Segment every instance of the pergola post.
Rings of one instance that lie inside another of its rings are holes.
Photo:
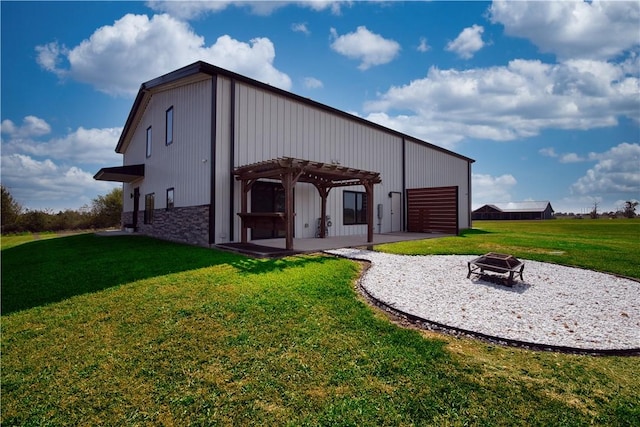
[[[248,206],[247,199],[249,190],[247,180],[242,179],[241,182],[241,206],[240,213],[247,213],[247,204]],[[246,224],[242,220],[241,227],[241,242],[246,244],[247,240],[247,229]]]
[[[289,171],[287,173],[283,174],[281,180],[285,193],[285,216],[286,226],[285,236],[286,242],[285,246],[287,250],[293,250],[294,217],[293,194],[293,189],[294,185],[292,173],[293,172]]]
[[[320,226],[319,233],[319,238],[326,238],[326,206],[328,194],[331,188],[330,187],[322,186],[316,184],[315,186],[318,191],[321,198],[321,212],[320,221],[319,228]]]
[[[374,219],[374,209],[373,182],[366,180],[363,184],[365,188],[367,199],[367,243],[373,243]]]

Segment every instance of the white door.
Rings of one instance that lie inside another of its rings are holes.
[[[401,192],[391,192],[391,232],[398,232],[402,231],[402,213]]]

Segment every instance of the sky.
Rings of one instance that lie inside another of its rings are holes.
[[[318,0],[314,1],[81,2],[0,2],[1,14],[1,182],[24,208],[52,211],[81,208],[119,184],[93,180],[99,168],[122,165],[122,157],[114,149],[141,83],[199,60],[225,68],[361,117],[472,158],[472,208],[487,204],[526,201],[549,201],[556,212],[589,213],[596,205],[599,212],[620,210],[628,200],[640,199],[640,2],[602,1],[347,2]]]

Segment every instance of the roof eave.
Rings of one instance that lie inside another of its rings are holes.
[[[113,167],[101,168],[94,176],[94,180],[130,183],[135,181],[144,177],[145,164],[135,164],[137,165],[132,165]]]

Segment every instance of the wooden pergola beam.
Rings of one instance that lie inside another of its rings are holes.
[[[248,194],[255,182],[260,179],[273,179],[280,180],[285,192],[285,228],[286,250],[293,250],[294,217],[293,192],[297,182],[304,182],[312,184],[317,188],[322,200],[321,208],[320,237],[325,237],[326,219],[326,199],[331,188],[358,185],[364,185],[367,196],[367,242],[371,243],[373,239],[374,206],[373,193],[374,185],[381,182],[379,173],[332,164],[328,164],[287,157],[283,157],[236,168],[233,173],[242,184],[241,205],[241,218],[242,224],[241,241],[247,243],[247,230],[249,226],[247,222]]]
[[[378,172],[373,172],[337,165],[298,159],[287,157],[280,158],[256,163],[236,168],[233,173],[239,179],[248,179],[275,178],[286,170],[293,169],[303,170],[303,173],[299,180],[301,182],[310,182],[315,179],[321,179],[335,183],[343,181],[371,180],[379,184],[381,180]]]

